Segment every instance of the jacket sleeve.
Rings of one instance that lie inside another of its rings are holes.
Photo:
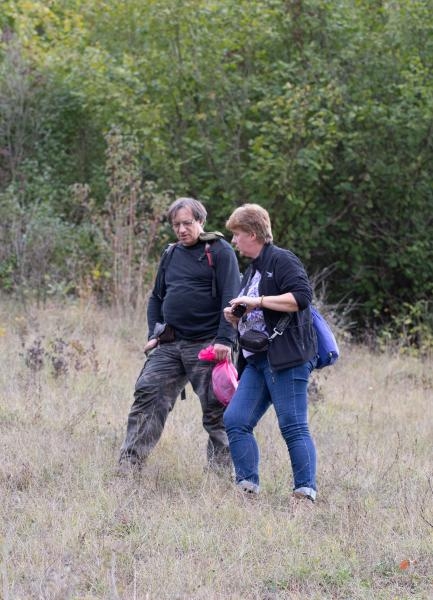
[[[163,266],[164,256],[160,261],[154,285],[151,295],[148,302],[147,309],[148,339],[152,338],[155,325],[158,322],[163,322],[162,307],[163,298],[165,293],[164,272]]]
[[[232,346],[236,340],[237,332],[228,321],[224,318],[223,309],[228,305],[229,301],[238,295],[240,288],[241,277],[236,256],[234,251],[230,245],[226,242],[218,253],[215,265],[218,294],[220,298],[221,309],[220,320],[217,335],[215,341],[222,344]]]
[[[277,284],[282,293],[291,292],[295,298],[298,305],[299,310],[303,310],[308,307],[312,300],[312,288],[308,276],[302,263],[298,257],[290,251],[286,251],[278,256],[277,261]]]

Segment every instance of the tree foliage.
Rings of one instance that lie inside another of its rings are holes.
[[[246,201],[259,202],[271,212],[276,243],[290,247],[301,256],[311,273],[332,272],[327,288],[330,301],[351,300],[357,306],[355,316],[361,327],[389,323],[419,301],[431,302],[433,274],[431,233],[432,217],[433,90],[431,83],[433,60],[433,13],[431,0],[376,1],[268,0],[182,0],[94,0],[6,0],[0,23],[2,30],[0,74],[0,194],[20,187],[20,204],[48,204],[56,218],[79,228],[98,221],[115,193],[106,174],[107,133],[115,129],[134,142],[135,171],[141,195],[150,181],[154,191],[193,195],[204,201],[210,213],[210,226],[220,229],[232,208]],[[70,192],[72,184],[89,185],[94,202],[91,216],[74,202]]]

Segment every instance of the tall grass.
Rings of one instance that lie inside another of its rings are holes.
[[[18,306],[0,303],[0,392],[1,592],[3,600],[47,599],[60,600],[132,599],[145,600],[342,599],[425,600],[433,598],[433,474],[432,363],[385,353],[372,355],[365,347],[345,347],[338,365],[315,375],[322,399],[311,403],[310,420],[318,451],[319,496],[312,513],[294,515],[289,506],[291,478],[286,451],[271,410],[256,429],[262,452],[262,493],[255,502],[238,496],[230,480],[205,471],[205,437],[198,403],[190,389],[186,401],[179,400],[170,416],[162,438],[139,479],[118,479],[115,468],[136,376],[142,364],[141,348],[146,334],[145,320],[131,321],[90,305],[53,306],[21,314]]]

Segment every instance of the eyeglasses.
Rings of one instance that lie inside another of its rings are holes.
[[[177,222],[172,223],[172,228],[175,230],[179,230],[181,227],[182,226],[187,228],[192,226],[196,221],[193,218],[192,220],[188,220]]]

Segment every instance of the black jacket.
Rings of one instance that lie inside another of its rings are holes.
[[[257,258],[253,260],[246,272],[241,285],[241,290],[246,284],[252,271],[258,270],[261,274],[259,286],[259,295],[271,296],[291,292],[297,301],[299,311],[292,313],[291,321],[281,336],[277,336],[269,343],[268,356],[271,367],[277,370],[297,366],[315,357],[317,353],[317,340],[313,326],[310,305],[312,298],[312,289],[306,272],[299,258],[290,251],[278,247],[272,244],[266,244]],[[285,313],[263,308],[264,319],[268,333],[272,335],[274,328]]]

